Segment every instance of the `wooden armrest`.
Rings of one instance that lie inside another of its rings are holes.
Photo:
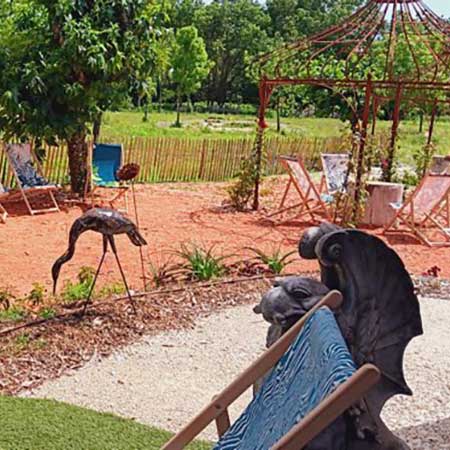
[[[247,369],[242,373],[227,387],[188,424],[166,444],[162,448],[162,450],[181,450],[188,444],[213,421],[223,414],[232,403],[261,377],[265,375],[271,368],[275,366],[288,349],[297,336],[308,319],[315,311],[324,306],[328,306],[331,310],[339,308],[342,302],[342,296],[340,292],[336,291],[332,291],[325,296],[321,301],[304,316],[287,332],[275,343],[268,349]]]

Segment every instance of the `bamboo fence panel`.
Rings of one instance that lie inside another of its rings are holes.
[[[123,143],[125,163],[134,162],[140,165],[141,169],[137,181],[143,183],[185,181],[221,181],[231,179],[238,174],[242,160],[250,157],[254,143],[253,136],[247,138],[233,139],[201,139],[162,137],[111,137],[105,141]],[[283,170],[278,161],[279,155],[292,155],[301,154],[308,168],[318,168],[321,153],[342,152],[342,140],[338,138],[312,138],[270,136],[265,140],[266,157],[263,169],[265,175],[281,174]],[[69,180],[68,169],[67,146],[62,144],[58,146],[44,146],[46,155],[42,165],[45,177],[51,182],[57,184],[67,184]],[[14,178],[0,142],[0,182],[7,187],[14,187]]]

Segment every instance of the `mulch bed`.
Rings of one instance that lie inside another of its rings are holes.
[[[58,377],[82,366],[93,357],[106,357],[119,348],[136,341],[142,336],[169,330],[191,327],[199,316],[207,315],[216,310],[238,304],[257,303],[262,293],[271,285],[268,279],[258,279],[243,282],[223,284],[213,284],[205,287],[193,285],[188,285],[181,290],[174,291],[135,300],[138,313],[134,314],[130,304],[126,300],[102,302],[89,308],[83,318],[78,315],[71,315],[34,326],[21,329],[0,337],[0,394],[14,395],[25,389],[30,389],[38,386],[46,380]]]
[[[259,300],[262,292],[266,292],[272,281],[268,278],[262,277],[254,279],[233,279],[209,283],[194,283],[160,290],[135,300],[138,312],[135,316],[128,300],[123,299],[94,303],[82,318],[74,312],[59,311],[59,317],[40,324],[29,326],[5,333],[9,328],[21,326],[25,324],[7,324],[0,328],[0,394],[14,395],[21,391],[39,386],[46,380],[55,378],[81,367],[94,357],[106,357],[118,349],[138,340],[141,336],[165,331],[192,327],[197,317],[207,315],[214,311],[239,304],[256,304]],[[426,297],[446,298],[450,299],[450,281],[432,277],[414,276],[413,280],[419,294]],[[317,277],[318,273],[306,273],[302,275]]]

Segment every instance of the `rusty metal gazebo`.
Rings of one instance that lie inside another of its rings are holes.
[[[264,138],[264,131],[267,127],[265,119],[271,95],[275,88],[283,86],[312,86],[323,87],[336,92],[344,90],[364,91],[364,105],[361,111],[356,111],[360,125],[360,136],[357,157],[356,196],[360,196],[361,173],[367,137],[367,130],[372,115],[374,131],[378,107],[382,101],[394,100],[387,172],[390,179],[403,101],[422,103],[429,102],[433,105],[428,140],[430,144],[439,103],[450,103],[450,23],[431,10],[423,0],[368,0],[366,4],[340,23],[304,39],[283,46],[260,57],[258,61],[260,71],[258,128],[255,148],[257,172],[260,172]],[[257,209],[259,205],[259,175],[257,175],[253,207]]]

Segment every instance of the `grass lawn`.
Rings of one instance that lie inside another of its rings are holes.
[[[128,136],[169,137],[180,137],[196,139],[201,138],[212,138],[231,139],[254,136],[255,128],[255,117],[250,115],[236,115],[188,113],[182,114],[182,128],[176,128],[172,126],[175,119],[175,113],[169,112],[150,112],[148,122],[142,122],[143,112],[110,112],[105,114],[102,129],[103,139]],[[282,134],[288,136],[294,136],[310,138],[316,137],[321,138],[340,136],[345,127],[344,123],[337,119],[321,118],[282,118]],[[411,163],[413,152],[425,145],[428,128],[428,122],[424,122],[423,132],[419,133],[417,120],[406,120],[401,122],[399,130],[398,153],[401,162]],[[434,138],[437,153],[450,154],[450,120],[447,116],[438,119],[435,127]],[[391,121],[378,121],[378,132],[390,134]],[[275,118],[267,119],[270,126],[267,132],[270,135],[276,135]],[[210,124],[206,123],[209,118]]]
[[[170,433],[143,425],[130,420],[126,420],[110,414],[104,414],[54,401],[16,398],[0,396],[0,450],[145,450],[158,450],[170,438]],[[188,447],[191,450],[207,450],[211,448],[211,444],[203,443],[195,443]]]

